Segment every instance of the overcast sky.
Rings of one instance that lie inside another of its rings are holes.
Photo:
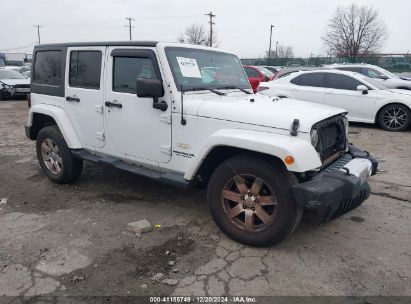
[[[32,24],[41,24],[41,43],[79,41],[128,40],[128,32],[124,25],[128,16],[135,18],[133,33],[133,40],[145,40],[176,41],[177,36],[188,24],[201,23],[208,27],[208,17],[204,15],[211,11],[216,14],[215,27],[220,42],[220,48],[232,51],[241,57],[262,57],[268,49],[270,23],[275,26],[272,37],[274,47],[277,40],[282,45],[293,46],[295,55],[306,57],[311,53],[317,55],[325,53],[321,39],[327,23],[339,5],[348,5],[353,2],[364,5],[370,5],[378,10],[389,31],[389,38],[384,48],[384,52],[411,52],[411,0],[285,0],[281,1],[263,0],[103,0],[3,0],[0,21],[0,50],[17,51],[32,47],[37,42],[37,33]]]

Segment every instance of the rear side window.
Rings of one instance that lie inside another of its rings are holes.
[[[248,77],[260,77],[259,73],[255,70],[253,68],[245,67],[244,69]]]
[[[357,86],[362,85],[364,84],[361,82],[349,76],[339,74],[329,73],[327,75],[326,86],[329,88],[345,90],[357,90]]]
[[[52,51],[40,51],[36,52],[34,67],[33,79],[33,83],[38,84],[48,85],[55,86],[59,86],[62,81],[62,73],[63,51]]]
[[[69,83],[70,87],[76,87],[90,89],[100,89],[101,67],[101,61],[102,55],[100,51],[72,51],[70,56],[70,60]]]
[[[324,87],[325,85],[325,73],[309,73],[307,74],[303,74],[296,77],[291,80],[290,82],[296,85],[304,86],[317,87]]]
[[[130,57],[114,57],[113,84],[113,91],[118,92],[129,93],[136,94],[136,82],[137,78],[153,79],[157,79],[152,60],[150,58]]]

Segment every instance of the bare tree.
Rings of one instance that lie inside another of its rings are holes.
[[[322,38],[327,49],[327,51],[337,56],[353,58],[363,55],[374,53],[380,49],[383,45],[388,36],[386,26],[379,16],[378,12],[371,7],[363,6],[359,7],[355,3],[346,8],[342,7],[337,8],[336,12],[329,22],[328,27]]]
[[[202,24],[192,24],[188,26],[187,26],[184,32],[179,35],[177,39],[178,42],[199,45],[205,45],[205,46],[209,45],[209,35]],[[215,47],[219,45],[217,35],[215,31],[213,31],[213,41],[212,45],[215,46]]]
[[[290,59],[294,58],[294,56],[293,47],[290,46],[278,45],[277,50],[271,50],[271,56],[268,56],[268,51],[266,52],[266,56],[272,58],[279,58]]]

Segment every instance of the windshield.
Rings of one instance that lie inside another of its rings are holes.
[[[274,76],[274,73],[269,70],[268,69],[264,67],[258,66],[257,69],[259,69],[265,76],[272,77]]]
[[[17,72],[12,70],[6,70],[2,69],[4,70],[0,70],[0,79],[24,79],[26,78]]]
[[[384,90],[389,89],[385,86],[380,82],[372,78],[366,77],[362,77],[364,81],[368,82],[370,84],[380,90]]]
[[[166,47],[166,54],[178,91],[183,85],[183,90],[204,89],[215,89],[227,87],[235,87],[243,89],[251,89],[248,79],[242,67],[240,60],[235,55],[215,51],[196,49],[173,47]]]
[[[380,67],[378,67],[378,71],[383,74],[389,77],[390,78],[398,78],[398,76],[392,73],[387,70],[384,69]]]

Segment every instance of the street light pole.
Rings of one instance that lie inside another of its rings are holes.
[[[270,38],[269,47],[268,58],[271,58],[271,50],[272,34],[272,29],[275,27],[272,25],[270,25]]]

